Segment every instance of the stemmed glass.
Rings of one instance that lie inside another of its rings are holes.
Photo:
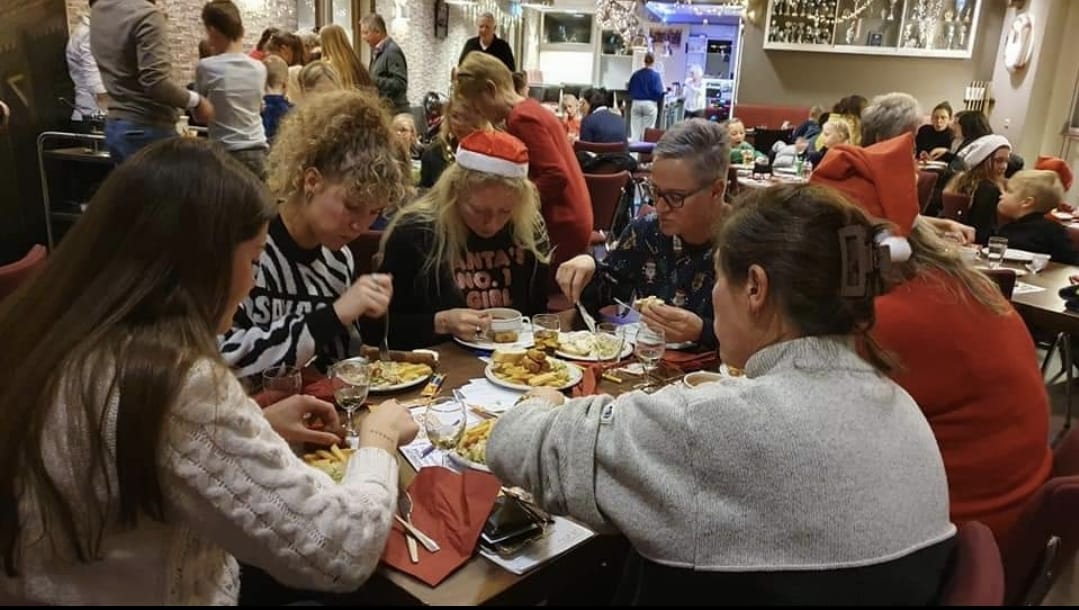
[[[596,359],[601,363],[604,369],[614,365],[621,355],[624,343],[624,334],[617,324],[606,322],[597,325],[593,338]]]
[[[657,364],[665,352],[666,346],[665,332],[661,329],[652,329],[642,322],[639,327],[636,337],[635,354],[644,366],[646,379],[652,378]]]
[[[435,447],[443,451],[443,465],[446,466],[446,453],[456,448],[464,435],[467,421],[464,403],[452,397],[441,397],[433,400],[426,408],[424,418],[424,428],[429,442]]]
[[[271,402],[276,402],[288,397],[298,394],[302,391],[302,378],[301,371],[295,366],[282,365],[262,372],[263,384],[263,392],[269,397]]]
[[[346,412],[346,439],[350,446],[356,446],[358,442],[358,435],[353,424],[353,413],[361,407],[367,398],[370,384],[370,363],[366,358],[354,357],[337,363],[331,367],[330,375],[336,401]]]

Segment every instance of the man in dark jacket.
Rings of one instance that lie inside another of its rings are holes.
[[[381,97],[388,100],[394,113],[410,112],[407,95],[408,77],[406,58],[399,45],[388,36],[385,22],[382,16],[373,12],[363,17],[360,22],[361,36],[372,48],[372,59],[368,68]]]
[[[487,12],[480,15],[477,21],[478,36],[469,39],[466,43],[460,56],[458,64],[460,64],[471,51],[478,51],[490,54],[504,63],[511,73],[516,71],[515,59],[510,45],[504,40],[499,38],[495,35],[496,29],[496,21],[493,13]]]

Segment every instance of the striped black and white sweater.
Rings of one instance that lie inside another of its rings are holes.
[[[233,327],[218,339],[222,355],[238,377],[247,377],[280,365],[303,366],[317,353],[322,366],[335,362],[357,352],[361,344],[358,324],[342,325],[331,305],[351,286],[355,270],[353,256],[348,248],[332,251],[324,247],[304,250],[293,240],[279,216],[270,224],[265,250],[260,258],[253,290],[241,303],[234,318]]]

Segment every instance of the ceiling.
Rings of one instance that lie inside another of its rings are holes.
[[[650,0],[644,4],[649,13],[657,19],[665,23],[678,24],[738,24],[741,17],[742,9],[731,6],[729,1],[709,2],[705,0],[696,0],[691,3],[683,2],[667,2]]]

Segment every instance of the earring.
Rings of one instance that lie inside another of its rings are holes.
[[[312,191],[308,190],[305,190],[304,193],[305,202],[309,204],[311,200],[313,196],[313,195]]]

